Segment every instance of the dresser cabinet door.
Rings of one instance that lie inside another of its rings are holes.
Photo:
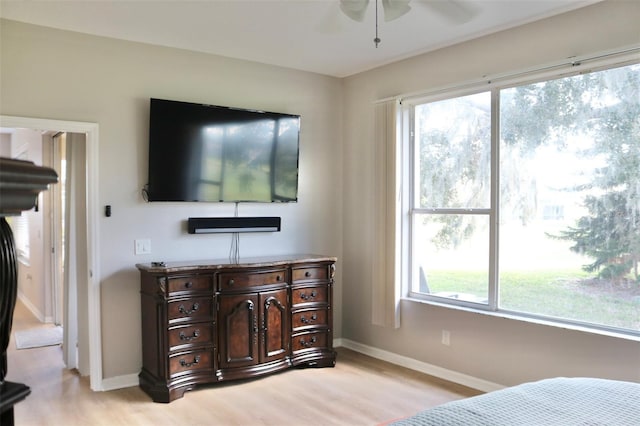
[[[283,358],[288,354],[289,350],[290,337],[289,332],[287,301],[287,289],[274,290],[276,291],[265,292],[260,294],[262,321],[261,357],[260,362],[267,362]]]
[[[220,368],[228,368],[248,366],[258,363],[258,335],[259,305],[258,294],[228,295],[221,295],[219,306],[220,350]]]
[[[290,346],[290,339],[287,302],[287,289],[281,289],[259,293],[254,293],[247,295],[220,295],[219,322],[221,326],[220,339],[221,368],[243,367],[272,361],[284,358],[288,355]]]

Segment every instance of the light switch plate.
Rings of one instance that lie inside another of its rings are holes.
[[[137,239],[134,241],[135,245],[134,251],[136,255],[152,254],[151,253],[151,243],[150,239]]]

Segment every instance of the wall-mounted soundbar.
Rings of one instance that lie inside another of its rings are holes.
[[[281,217],[213,217],[209,218],[188,218],[188,233],[193,234],[220,233],[235,233],[258,232],[279,232],[281,229]]]

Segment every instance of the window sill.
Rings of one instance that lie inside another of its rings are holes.
[[[526,314],[509,311],[492,311],[471,306],[471,304],[460,304],[441,302],[429,299],[420,299],[413,297],[403,297],[403,301],[434,306],[494,317],[558,328],[585,333],[621,339],[636,342],[640,342],[640,331],[637,332],[632,330],[626,331],[618,331],[612,328],[611,329],[597,326],[589,326],[569,321],[565,322]]]

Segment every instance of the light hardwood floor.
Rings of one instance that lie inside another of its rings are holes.
[[[335,368],[310,369],[293,369],[258,379],[202,387],[169,404],[155,403],[137,387],[105,392],[92,392],[89,387],[89,379],[64,368],[60,346],[16,350],[13,334],[8,350],[8,380],[27,384],[31,388],[32,394],[15,407],[16,425],[181,425],[377,425],[445,402],[479,394],[480,392],[368,357],[344,348],[338,348],[338,360]],[[14,316],[13,332],[29,328],[50,326],[39,323],[19,301]]]

